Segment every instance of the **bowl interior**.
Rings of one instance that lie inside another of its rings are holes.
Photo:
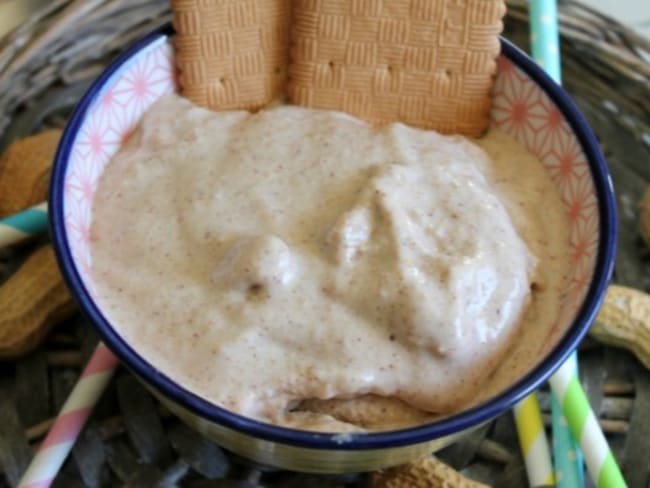
[[[147,108],[163,95],[176,89],[171,45],[166,34],[149,37],[132,56],[115,66],[108,77],[79,110],[81,114],[76,125],[68,128],[69,136],[59,153],[57,164],[62,177],[60,182],[53,184],[61,186],[60,202],[53,196],[52,206],[62,205],[62,225],[59,233],[70,252],[72,269],[65,270],[78,278],[76,293],[92,298],[95,293],[90,246],[90,232],[93,199],[99,178],[109,160],[129,136]],[[572,274],[557,323],[540,347],[540,358],[551,350],[575,321],[593,284],[599,253],[611,253],[613,249],[603,249],[601,245],[602,207],[599,203],[596,180],[585,151],[570,122],[542,86],[508,56],[502,54],[499,60],[491,116],[492,124],[509,133],[541,160],[559,191],[570,222],[570,242]],[[591,300],[598,301],[597,293]],[[609,274],[607,268],[600,273]]]

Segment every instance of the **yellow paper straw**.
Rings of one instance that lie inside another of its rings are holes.
[[[524,459],[529,482],[532,487],[554,485],[555,481],[548,442],[543,423],[537,395],[533,393],[514,406],[514,415],[517,428],[519,441]]]

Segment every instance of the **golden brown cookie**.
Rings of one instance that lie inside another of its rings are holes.
[[[500,45],[498,39],[505,10],[504,0],[294,0],[293,5],[288,95],[291,101],[302,106],[342,110],[374,123],[400,122],[426,129],[434,129],[444,133],[459,133],[479,137],[488,127],[491,92]]]
[[[268,103],[283,92],[286,80],[286,73],[290,8],[289,0],[171,0],[176,34],[174,41],[181,93],[197,104],[214,110],[241,109],[256,110]]]

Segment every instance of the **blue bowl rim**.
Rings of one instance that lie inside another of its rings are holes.
[[[75,109],[67,125],[56,153],[50,187],[50,229],[58,262],[66,282],[87,318],[95,325],[105,343],[128,368],[168,398],[204,419],[259,439],[306,448],[334,450],[366,450],[392,448],[426,442],[476,426],[497,416],[539,387],[573,352],[587,332],[600,306],[612,275],[616,248],[617,217],[611,178],[597,141],[587,122],[567,93],[522,51],[501,37],[502,54],[520,68],[542,88],[561,111],[577,137],[590,166],[598,199],[601,232],[593,280],[574,322],[550,354],[537,366],[512,386],[497,396],[462,412],[429,424],[395,431],[354,434],[343,439],[340,435],[296,430],[257,421],[234,413],[215,405],[180,386],[160,372],[136,353],[115,331],[94,303],[74,265],[64,226],[63,198],[64,194],[64,179],[73,142],[89,108],[108,80],[133,56],[152,43],[171,36],[175,31],[168,25],[154,31],[135,43],[114,60],[90,87]]]

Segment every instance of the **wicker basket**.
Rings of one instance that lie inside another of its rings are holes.
[[[634,287],[650,290],[650,261],[639,240],[637,203],[650,177],[650,42],[609,18],[570,0],[559,4],[564,84],[582,109],[600,139],[611,168],[617,192],[621,229],[615,281]],[[0,42],[0,151],[12,140],[47,127],[63,125],[73,105],[109,60],[133,40],[171,20],[167,0],[55,0]],[[366,475],[316,476],[277,471],[228,455],[190,431],[160,408],[129,374],[121,371],[103,398],[55,484],[62,486],[265,486],[364,486]],[[48,419],[57,412],[98,338],[81,317],[59,327],[38,351],[14,363],[0,365],[0,488],[15,486],[31,455],[32,447],[49,427]],[[580,353],[581,377],[630,486],[647,488],[650,477],[650,375],[631,355],[587,340]],[[444,460],[471,476],[499,487],[519,487],[527,485],[511,413],[507,413],[476,433],[439,453]],[[527,49],[528,28],[526,3],[522,0],[510,0],[505,35]],[[15,254],[0,252],[0,271],[10,269]],[[548,392],[540,392],[543,410],[549,411]],[[225,477],[237,481],[227,485],[213,480]]]

